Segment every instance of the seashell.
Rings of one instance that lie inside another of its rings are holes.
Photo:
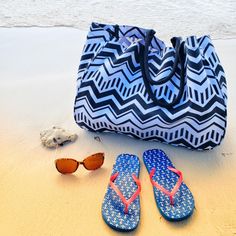
[[[77,138],[78,137],[77,134],[71,133],[68,131],[60,127],[54,126],[53,125],[52,129],[45,130],[40,133],[40,138],[43,145],[49,148],[55,148],[59,146],[63,146],[66,143],[70,142],[74,142]]]

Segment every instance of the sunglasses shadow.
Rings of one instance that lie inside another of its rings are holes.
[[[87,176],[96,178],[97,177],[101,176],[99,175],[104,175],[104,173],[108,171],[108,169],[104,167],[102,167],[96,170],[88,171]]]
[[[96,170],[91,171],[87,171],[87,173],[79,176],[75,174],[58,174],[57,178],[57,182],[60,184],[71,184],[76,183],[76,185],[79,181],[79,179],[89,177],[89,178],[91,177],[96,179],[97,178],[104,175],[105,172],[108,171],[107,168],[106,168],[103,167]]]
[[[69,174],[63,175],[64,174],[59,174],[57,178],[57,181],[61,184],[76,183],[78,183],[79,179],[78,176],[77,176],[73,174]]]

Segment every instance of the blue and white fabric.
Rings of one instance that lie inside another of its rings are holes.
[[[206,35],[201,37],[191,36],[181,41],[181,45],[176,42],[177,37],[172,39],[173,48],[168,46],[154,35],[155,31],[127,25],[111,25],[96,23],[92,23],[84,47],[78,71],[77,89],[74,107],[74,117],[76,122],[80,127],[92,131],[100,132],[104,131],[122,133],[134,137],[146,140],[154,140],[198,150],[211,149],[220,144],[225,135],[227,110],[227,94],[225,74],[210,37]]]

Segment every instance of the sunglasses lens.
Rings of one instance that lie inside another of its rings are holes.
[[[83,164],[84,162],[84,167],[88,170],[93,170],[97,169],[101,167],[104,161],[104,153],[98,153],[94,154],[90,156],[85,159],[84,158]]]
[[[79,165],[79,164],[76,160],[70,159],[57,159],[55,162],[56,167],[59,172],[63,174],[68,174],[72,173],[76,171]]]

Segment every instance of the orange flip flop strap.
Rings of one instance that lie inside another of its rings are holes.
[[[179,176],[179,178],[176,184],[172,190],[170,191],[169,191],[162,186],[160,185],[151,178],[155,175],[156,169],[154,168],[151,169],[150,174],[150,180],[153,186],[154,186],[161,191],[170,197],[170,204],[173,205],[174,205],[174,196],[178,190],[181,185],[183,181],[183,177],[182,172],[172,167],[168,167],[169,170],[175,173]]]
[[[119,189],[115,184],[114,182],[117,177],[119,174],[119,172],[117,172],[111,176],[110,179],[110,185],[111,187],[116,193],[120,198],[124,204],[125,205],[125,209],[124,211],[126,215],[128,212],[128,208],[133,201],[137,198],[141,191],[141,184],[139,180],[135,175],[136,174],[132,174],[132,177],[134,181],[137,185],[138,187],[137,189],[131,197],[127,200],[126,199]]]

